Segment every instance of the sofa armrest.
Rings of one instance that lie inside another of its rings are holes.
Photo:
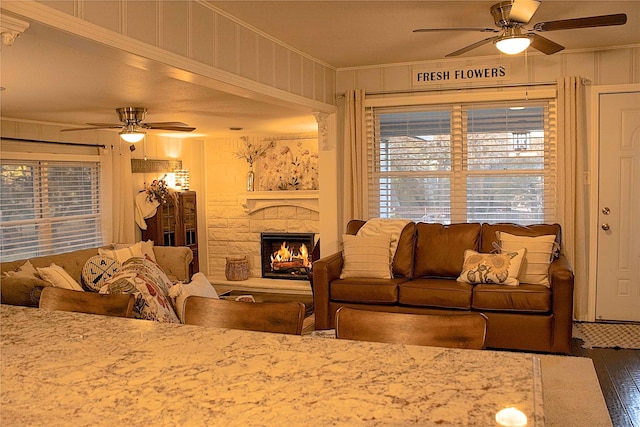
[[[190,264],[193,259],[193,252],[189,247],[183,246],[174,247],[170,246],[154,246],[153,249],[157,262],[170,279],[180,281],[190,281],[189,268]]]
[[[342,270],[343,263],[342,252],[338,252],[318,260],[313,263],[313,293],[315,324],[315,329],[319,330],[324,329],[329,329],[331,323],[329,318],[330,282],[339,278]]]
[[[574,287],[574,276],[573,271],[565,255],[560,253],[560,256],[552,262],[549,268],[550,285],[552,292],[552,309],[554,318],[553,333],[553,342],[552,347],[554,352],[570,353],[570,349],[572,332]]]

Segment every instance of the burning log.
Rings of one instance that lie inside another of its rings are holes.
[[[288,261],[274,261],[272,264],[272,269],[275,271],[280,271],[285,270],[296,269],[304,267],[304,259],[295,258]]]

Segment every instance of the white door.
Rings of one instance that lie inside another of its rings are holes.
[[[629,93],[601,93],[599,99],[599,161],[598,213],[596,302],[596,320],[640,321],[640,91]]]

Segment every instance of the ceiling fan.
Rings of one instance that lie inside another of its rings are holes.
[[[626,14],[616,14],[569,19],[537,23],[530,29],[525,28],[540,5],[540,0],[514,0],[501,2],[491,6],[490,11],[497,28],[470,28],[466,27],[454,28],[432,28],[416,29],[412,32],[465,31],[469,31],[500,34],[477,42],[446,55],[446,57],[457,56],[491,42],[495,43],[497,48],[503,53],[512,54],[520,53],[530,46],[543,53],[549,55],[556,53],[564,49],[565,47],[538,34],[538,32],[621,25],[625,24],[627,20]]]
[[[74,131],[104,129],[123,129],[119,134],[122,139],[128,142],[133,143],[138,142],[143,139],[146,133],[142,130],[148,129],[153,130],[161,130],[185,132],[190,132],[196,129],[182,122],[165,122],[143,123],[147,109],[142,107],[119,107],[116,111],[122,124],[102,123],[86,123],[92,127],[63,129],[62,131]]]

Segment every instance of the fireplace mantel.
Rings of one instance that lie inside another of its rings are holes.
[[[319,213],[319,190],[292,190],[290,191],[266,191],[246,192],[243,196],[242,204],[247,214],[251,214],[266,208],[282,206],[292,206],[305,208]]]

